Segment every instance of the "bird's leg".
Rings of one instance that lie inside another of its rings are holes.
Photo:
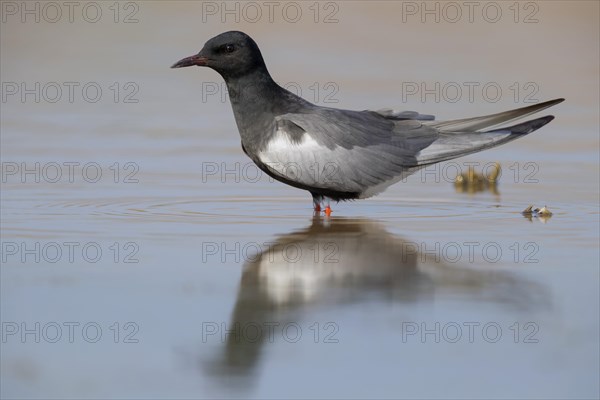
[[[321,212],[321,205],[319,200],[315,198],[313,198],[314,211],[316,215],[317,214]]]
[[[326,204],[327,204],[324,211],[325,214],[328,218],[331,215],[332,211],[330,205],[330,201],[331,200],[327,199]]]
[[[330,199],[326,197],[317,196],[313,196],[314,214],[316,216],[320,215],[320,212],[323,211],[325,215],[329,217],[330,216],[332,211],[330,205]],[[322,210],[322,205],[323,201],[325,201],[326,207]]]

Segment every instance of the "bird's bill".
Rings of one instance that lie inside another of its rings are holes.
[[[208,59],[197,54],[197,55],[190,56],[182,59],[176,63],[171,66],[171,68],[179,68],[193,66],[206,66],[207,64]]]

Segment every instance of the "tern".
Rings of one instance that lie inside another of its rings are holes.
[[[491,115],[446,121],[436,121],[433,116],[410,111],[398,112],[388,109],[373,111],[356,111],[317,106],[278,85],[271,76],[256,42],[244,32],[229,31],[210,39],[199,53],[178,61],[171,68],[195,66],[209,67],[219,73],[225,80],[244,153],[264,172],[276,180],[311,193],[315,212],[324,211],[327,216],[331,214],[330,200],[337,201],[368,198],[382,192],[388,187],[426,166],[474,153],[506,143],[529,134],[550,122],[555,117],[550,115],[507,126],[508,122],[524,118],[565,100],[561,98]]]

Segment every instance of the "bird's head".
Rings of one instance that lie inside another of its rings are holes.
[[[252,38],[242,32],[236,31],[230,31],[221,34],[209,40],[198,54],[187,57],[174,64],[171,68],[178,68],[192,66],[205,66],[213,69],[222,75],[225,79],[238,76],[242,76],[258,68],[264,68],[264,61],[257,45]]]

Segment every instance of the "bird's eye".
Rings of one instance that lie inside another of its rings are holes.
[[[230,53],[232,53],[235,49],[234,45],[232,44],[229,44],[225,45],[225,52]]]

